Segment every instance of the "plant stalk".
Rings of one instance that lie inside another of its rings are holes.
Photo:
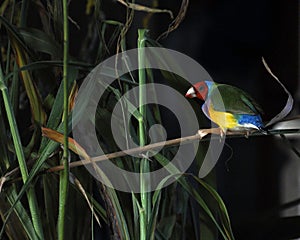
[[[146,38],[145,35],[148,30],[142,29],[138,29],[138,60],[139,68],[138,72],[139,78],[139,110],[141,117],[138,122],[139,124],[139,138],[140,148],[146,145],[145,123],[146,115],[146,90],[145,86],[146,82],[145,59],[145,54],[144,50]],[[140,198],[141,202],[140,217],[140,239],[145,240],[147,235],[147,229],[149,218],[151,214],[151,208],[150,210],[151,202],[151,197],[149,191],[149,177],[150,167],[149,162],[147,158],[143,158],[140,164],[140,191],[141,189]]]
[[[4,82],[4,78],[1,66],[0,67],[0,88],[2,93],[5,109],[7,116],[14,145],[17,158],[22,178],[24,184],[27,180],[28,176],[28,170],[26,164],[25,158],[17,125],[12,106],[10,100],[7,87]],[[34,228],[39,238],[43,240],[43,233],[41,219],[39,214],[36,196],[35,192],[33,187],[29,187],[27,194],[28,202]]]
[[[63,0],[63,26],[64,30],[63,39],[64,43],[63,62],[63,87],[64,93],[63,104],[64,112],[63,116],[64,138],[62,164],[64,166],[64,170],[60,173],[59,196],[59,204],[58,225],[58,239],[61,240],[65,239],[65,222],[66,216],[65,212],[66,208],[68,194],[69,182],[69,167],[68,132],[68,104],[69,106],[68,99],[68,77],[69,47],[69,37],[68,14],[68,0]]]

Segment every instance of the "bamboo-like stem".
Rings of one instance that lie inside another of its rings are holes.
[[[68,0],[63,0],[63,19],[64,25],[63,23],[64,31],[63,37],[64,45],[63,68],[63,80],[64,98],[63,104],[64,112],[63,116],[64,130],[64,142],[63,157],[61,162],[64,167],[64,172],[63,170],[60,174],[59,197],[59,209],[57,229],[58,233],[58,239],[61,240],[65,239],[65,212],[68,194],[69,182],[69,161],[68,157],[69,153],[68,144],[68,64],[69,58],[68,54],[69,48],[69,38],[68,15]]]
[[[4,78],[1,66],[0,67],[0,87],[2,94],[5,108],[12,137],[17,158],[22,178],[24,184],[28,178],[28,170],[26,164],[25,158],[17,125],[12,106],[9,97],[8,90],[4,82]],[[35,192],[33,187],[29,187],[27,195],[33,226],[39,238],[43,240],[43,233],[41,219],[39,214],[36,196]]]
[[[86,159],[78,161],[72,162],[68,165],[71,168],[82,166],[103,161],[131,155],[141,154],[152,150],[159,149],[162,147],[175,146],[181,144],[189,144],[198,141],[210,141],[219,140],[220,136],[213,136],[210,138],[203,138],[198,134],[193,135],[169,140],[146,145],[142,147],[138,147],[126,150],[120,151]],[[272,136],[284,134],[300,134],[300,129],[282,129],[280,130],[269,130],[268,133],[254,132],[250,133],[247,137],[268,136]],[[227,132],[225,137],[229,139],[232,138],[245,138],[246,133],[242,132]],[[58,166],[52,167],[46,170],[48,172],[55,172],[60,171],[64,169],[63,164]]]
[[[145,61],[144,46],[145,48],[145,35],[147,30],[143,29],[138,29],[138,60],[139,68],[138,72],[139,78],[139,110],[141,117],[138,122],[139,124],[139,142],[141,148],[146,145],[145,123],[146,115],[146,93],[145,86],[146,82]],[[149,186],[148,175],[150,168],[149,162],[147,159],[143,158],[140,163],[140,187],[141,191],[140,196],[141,204],[141,208],[139,211],[140,217],[139,215],[140,227],[140,240],[146,240],[147,233],[148,219],[151,213],[150,208],[151,204],[150,202],[151,200],[150,195],[147,190]]]

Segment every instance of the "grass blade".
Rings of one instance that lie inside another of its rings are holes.
[[[22,206],[21,202],[18,202],[14,211],[22,225],[29,238],[29,239],[36,240],[40,239],[35,230],[31,220],[27,213],[26,212],[25,208]],[[13,188],[12,190],[8,196],[8,200],[11,205],[13,204],[16,198],[17,194],[15,190]],[[15,222],[14,224],[16,224]]]
[[[42,167],[45,162],[49,157],[55,150],[59,145],[60,144],[52,141],[49,141],[48,143],[41,153],[38,159],[32,168],[30,172],[26,181],[20,190],[16,199],[14,203],[7,213],[7,215],[2,227],[0,234],[0,240],[3,233],[9,217],[12,213],[17,203],[28,189],[30,188],[30,185]],[[58,128],[57,129],[58,132],[63,131],[63,124],[60,124]],[[69,117],[68,122],[69,126],[71,125],[71,121]]]
[[[178,178],[178,181],[183,188],[192,196],[194,197],[194,198],[203,209],[218,229],[224,239],[229,240],[229,239],[224,231],[217,221],[212,212],[209,208],[206,203],[196,190],[187,182],[185,178],[181,177],[182,178]],[[171,174],[175,176],[179,174],[182,174],[177,168],[162,155],[158,153],[154,156],[158,162],[168,170]]]
[[[227,209],[223,201],[220,196],[216,191],[216,190],[209,185],[201,179],[195,176],[192,177],[205,188],[217,202],[219,206],[219,210],[224,228],[224,230],[229,240],[230,239],[234,239],[233,233],[231,227],[230,219],[228,214]]]
[[[20,34],[23,38],[26,45],[32,49],[37,52],[43,52],[48,54],[51,55],[52,59],[61,59],[61,55],[62,50],[59,44],[53,39],[42,31],[32,28],[23,28],[25,29],[20,29]]]
[[[0,87],[2,94],[6,111],[11,132],[18,161],[22,177],[24,184],[28,178],[28,172],[27,168],[24,154],[17,125],[16,120],[14,116],[12,107],[9,99],[8,92],[7,88],[4,83],[4,77],[0,66]],[[43,240],[43,235],[41,219],[39,215],[38,207],[35,193],[33,188],[31,186],[27,193],[28,202],[34,227],[39,237]]]

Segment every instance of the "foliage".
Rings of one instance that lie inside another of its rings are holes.
[[[86,4],[86,37],[80,42],[69,36],[70,44],[67,40],[68,32],[66,25],[79,26],[70,16],[66,19],[66,6],[60,1],[23,1],[5,0],[0,5],[1,57],[0,86],[3,99],[0,110],[0,166],[1,182],[0,214],[4,223],[1,232],[1,238],[16,239],[59,239],[95,239],[93,228],[108,226],[110,235],[117,239],[216,239],[219,235],[224,239],[234,239],[227,210],[221,198],[214,188],[214,175],[204,181],[192,173],[182,175],[172,164],[168,171],[174,176],[178,176],[178,181],[170,186],[149,193],[141,189],[141,194],[126,194],[107,187],[94,180],[84,168],[76,168],[68,169],[68,160],[77,161],[79,155],[84,155],[84,149],[77,153],[73,138],[69,138],[71,127],[71,112],[77,87],[94,66],[110,55],[126,48],[126,34],[132,23],[135,11],[145,11],[148,21],[153,13],[170,13],[169,11],[143,7],[134,3],[126,4],[126,23],[104,18],[98,0],[88,0]],[[95,126],[99,134],[105,137],[99,138],[100,144],[106,147],[107,152],[113,152],[118,150],[110,131],[105,126],[110,125],[113,107],[123,94],[134,86],[154,81],[153,72],[149,70],[139,70],[137,84],[131,76],[123,76],[111,86],[104,99],[99,104]],[[133,119],[129,129],[135,141],[142,146],[150,142],[146,134],[151,125],[162,123],[159,106],[145,107],[139,109],[139,117]],[[176,147],[168,147],[150,161],[146,158],[140,159],[127,156],[114,160],[115,164],[133,171],[147,172],[166,165],[176,152]],[[159,44],[149,37],[144,30],[140,30],[137,47],[141,49],[145,46],[156,46]],[[162,72],[162,76],[169,85],[178,88],[187,83],[175,76]],[[52,166],[60,165],[62,158],[66,168],[61,176],[56,172],[46,171]],[[68,48],[74,41],[80,50],[77,56],[68,55]],[[171,29],[176,29],[186,11],[184,3],[179,14],[181,18],[176,18]],[[29,23],[29,15],[34,16],[39,24]],[[197,158],[201,162],[203,152],[199,151]],[[199,147],[205,152],[205,143]],[[49,138],[43,137],[41,127],[44,127],[43,133]],[[140,184],[146,188],[143,178]],[[75,154],[68,152],[67,145]],[[139,96],[142,103],[144,96]],[[164,179],[161,185],[168,180]],[[144,59],[141,54],[140,60]]]

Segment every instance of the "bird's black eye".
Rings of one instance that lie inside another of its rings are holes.
[[[201,93],[204,89],[204,87],[202,86],[201,87],[200,85],[199,90]]]

